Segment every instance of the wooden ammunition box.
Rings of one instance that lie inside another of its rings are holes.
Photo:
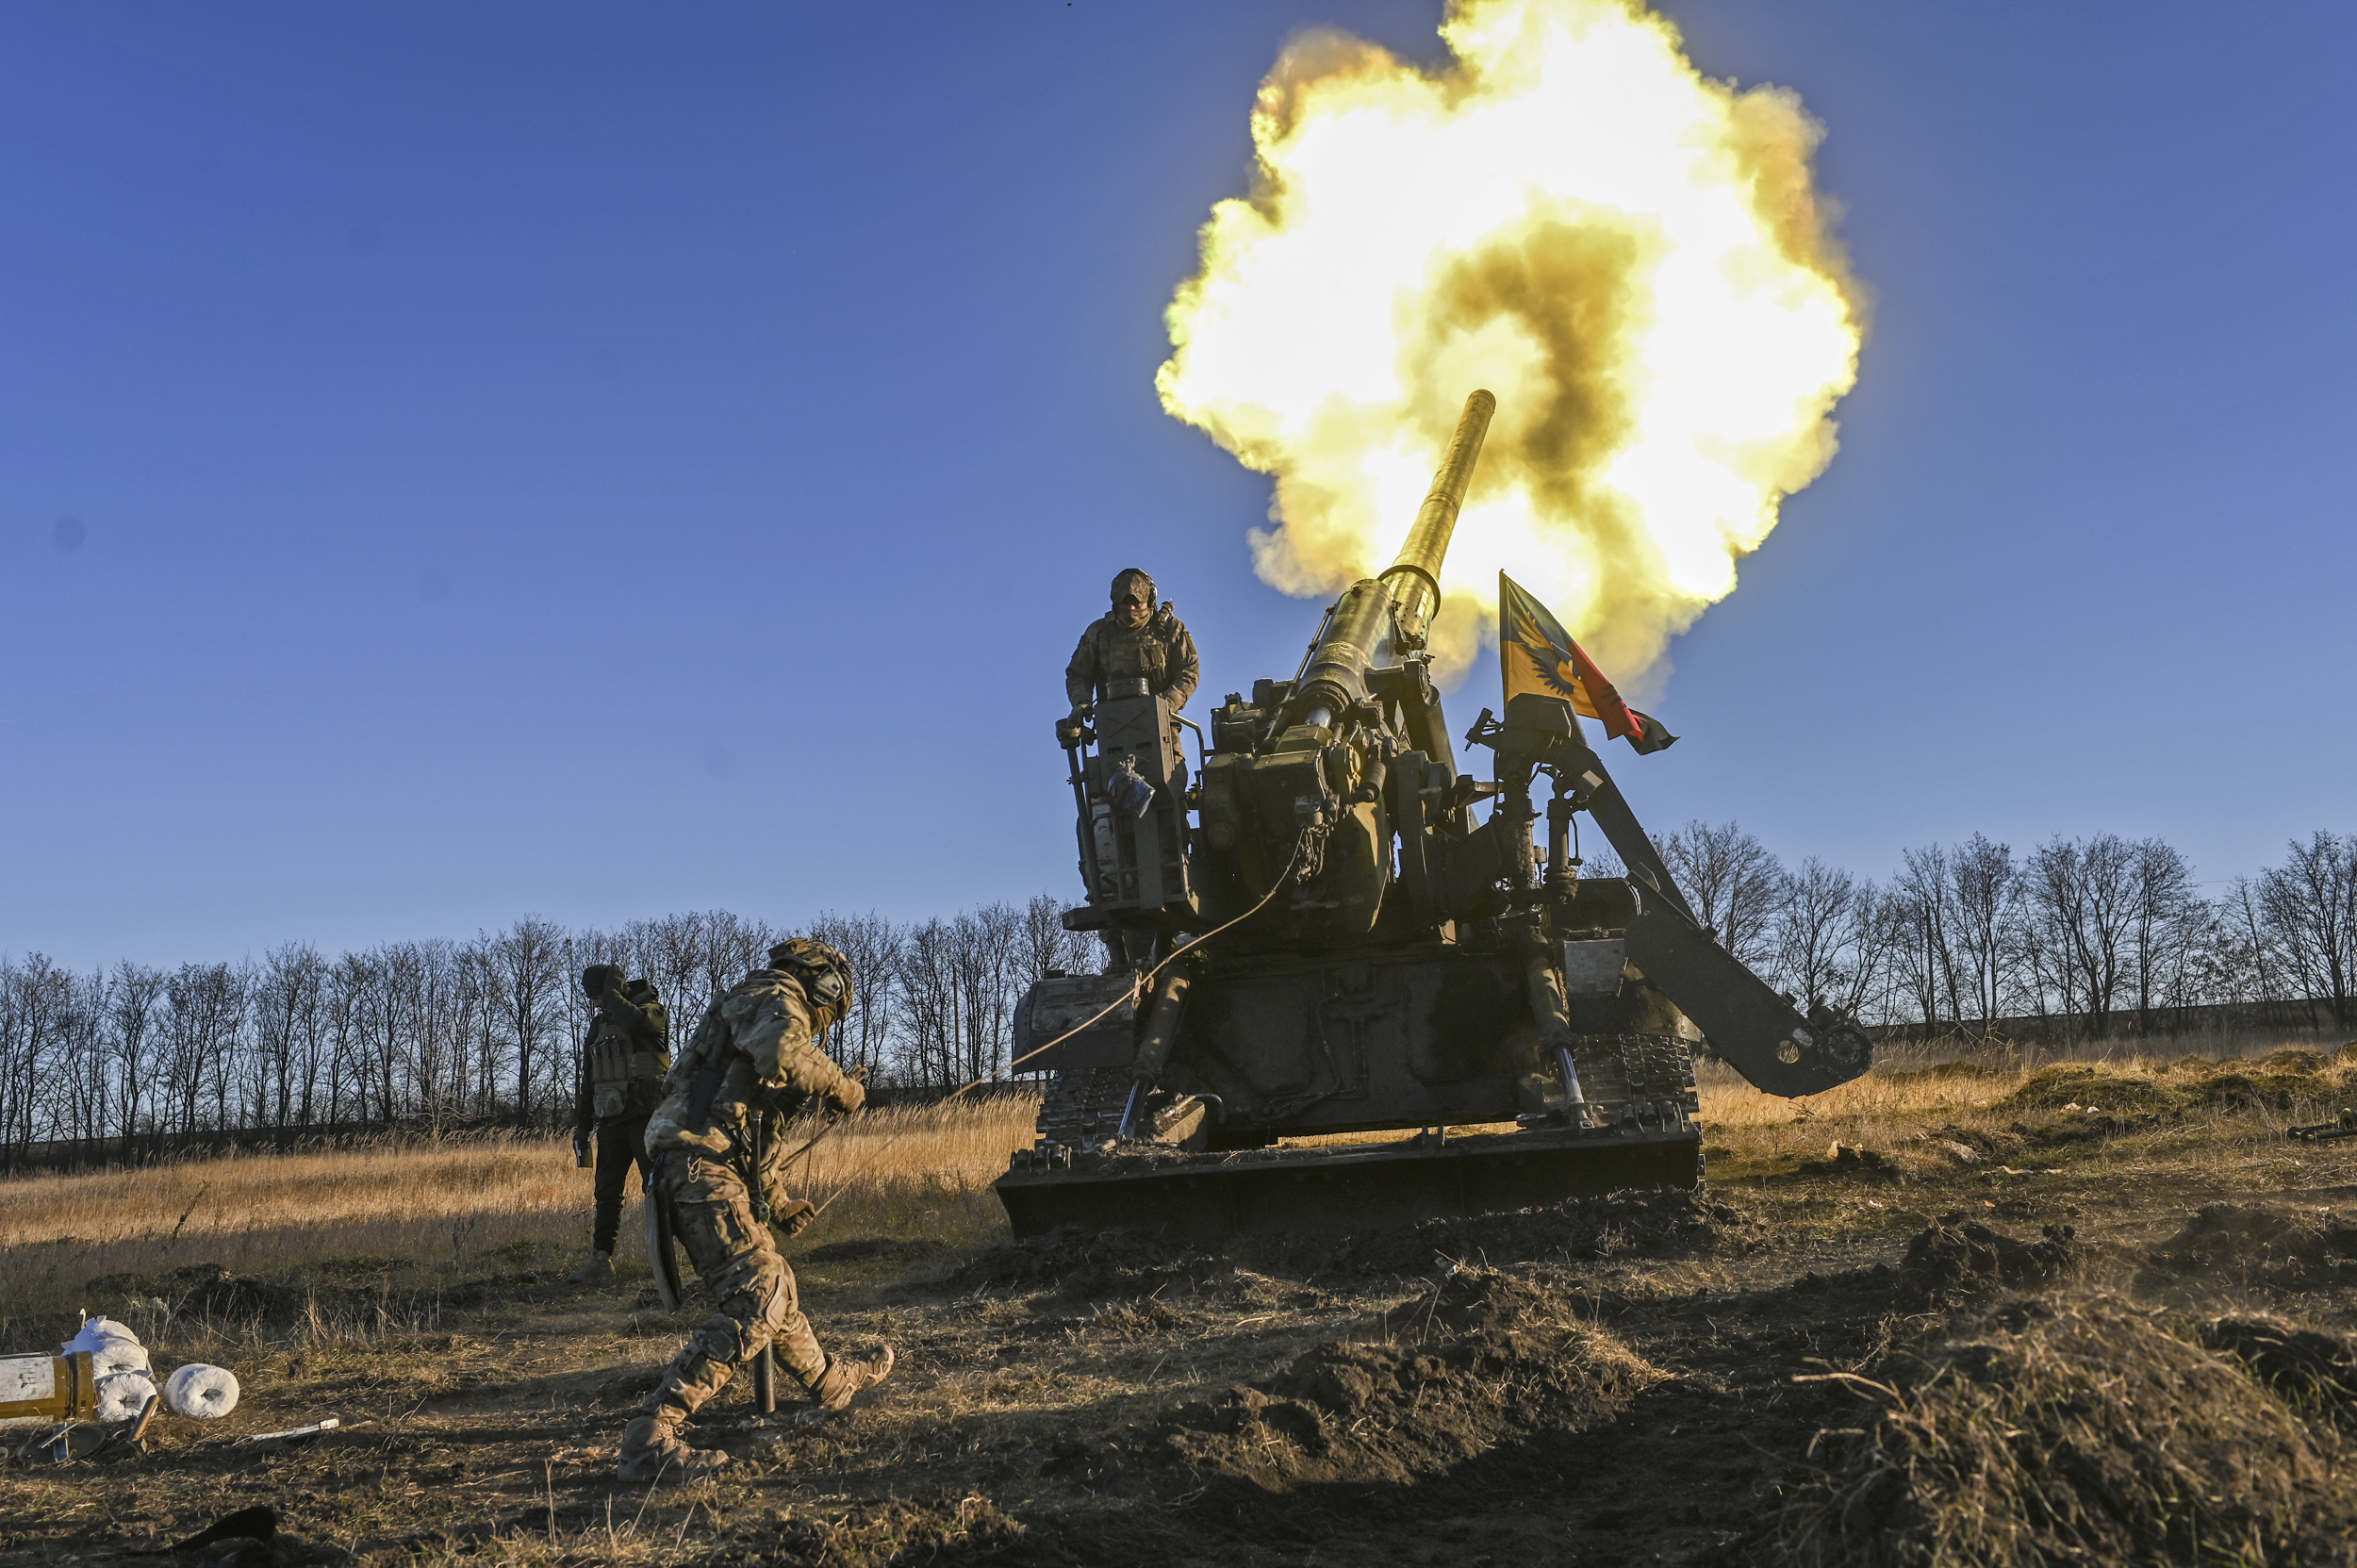
[[[0,1355],[0,1427],[53,1423],[87,1419],[94,1415],[97,1404],[92,1354],[85,1350],[72,1355]]]

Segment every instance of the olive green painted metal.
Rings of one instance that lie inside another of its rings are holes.
[[[1495,404],[1474,393],[1397,561],[1347,588],[1327,611],[1294,676],[1259,681],[1212,713],[1208,749],[1190,781],[1166,703],[1145,691],[1107,694],[1086,717],[1058,722],[1076,803],[1085,904],[1065,914],[1066,927],[1108,933],[1109,973],[1042,980],[1017,1009],[1015,1048],[1050,1074],[1035,1141],[997,1185],[1018,1235],[1069,1223],[1160,1225],[1202,1236],[1270,1227],[1339,1226],[1516,1207],[1628,1186],[1693,1186],[1702,1177],[1691,1063],[1701,1042],[1770,1093],[1810,1094],[1863,1073],[1871,1048],[1851,1019],[1803,1015],[1702,930],[1566,701],[1525,694],[1476,721],[1465,739],[1493,753],[1486,781],[1460,770],[1425,650],[1444,557]],[[1571,853],[1573,817],[1584,810],[1632,869],[1628,879],[1581,878]],[[1540,784],[1549,787],[1545,857],[1534,838]],[[1412,1133],[1409,1138],[1305,1146],[1284,1140]]]

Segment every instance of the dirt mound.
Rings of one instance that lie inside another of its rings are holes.
[[[2057,1065],[2033,1073],[2002,1105],[2017,1111],[2060,1111],[2073,1106],[2121,1119],[2159,1117],[2181,1110],[2184,1103],[2178,1093],[2151,1080],[2122,1076],[2082,1065]]]
[[[1024,1541],[1026,1527],[983,1495],[970,1495],[923,1503],[893,1499],[851,1509],[836,1517],[790,1517],[776,1528],[773,1560],[808,1564],[813,1568],[892,1568],[918,1564],[950,1565],[999,1560]]]
[[[263,1280],[235,1275],[218,1263],[198,1263],[156,1273],[124,1272],[98,1277],[90,1281],[86,1293],[95,1301],[111,1302],[157,1298],[175,1316],[193,1319],[288,1321],[302,1314],[308,1301],[305,1293]]]
[[[1391,1316],[1391,1337],[1376,1343],[1327,1342],[1302,1355],[1276,1378],[1236,1386],[1216,1403],[1191,1403],[1174,1411],[1161,1437],[1162,1456],[1213,1474],[1240,1477],[1272,1491],[1316,1480],[1405,1482],[1443,1470],[1514,1437],[1542,1431],[1555,1435],[1578,1431],[1610,1419],[1663,1375],[1607,1332],[1576,1323],[1538,1286],[1493,1270],[1459,1265],[1436,1280],[1424,1301]]]
[[[2332,1085],[2319,1078],[2306,1074],[2266,1071],[2249,1074],[2226,1070],[2204,1078],[2185,1089],[2187,1101],[2198,1108],[2230,1113],[2259,1109],[2284,1110],[2332,1093]]]
[[[2234,1362],[2173,1336],[2124,1304],[2101,1299],[1981,1323],[1857,1386],[1879,1409],[1856,1436],[1826,1434],[1836,1448],[1822,1480],[1795,1498],[1783,1520],[1786,1549],[1798,1560],[1827,1565],[2256,1560],[2298,1560],[2288,1549],[2326,1495],[2328,1466],[2304,1427]]]
[[[1835,1140],[1822,1159],[1802,1162],[1793,1174],[1813,1177],[1832,1176],[1874,1182],[1897,1182],[1906,1180],[1906,1174],[1896,1161],[1885,1153]]]
[[[2357,1281],[2357,1228],[2331,1210],[2296,1211],[2222,1203],[2202,1207],[2176,1234],[2149,1252],[2134,1281],[2137,1292],[2185,1300],[2217,1290],[2245,1289],[2293,1291],[2321,1289]]]
[[[1734,1208],[1685,1189],[1649,1192],[1629,1191],[1519,1211],[1354,1233],[1335,1242],[1323,1241],[1293,1249],[1293,1261],[1319,1271],[1347,1274],[1416,1274],[1428,1272],[1437,1261],[1469,1260],[1484,1263],[1688,1256],[1725,1249],[1750,1252],[1767,1244],[1765,1228],[1748,1220]]]
[[[2273,1314],[2239,1314],[2220,1317],[2205,1325],[2200,1336],[2203,1345],[2239,1360],[2266,1385],[2305,1417],[2347,1428],[2357,1414],[2357,1345],[2344,1336],[2299,1325]]]
[[[1206,1252],[1154,1232],[1117,1229],[1096,1231],[1066,1226],[1041,1237],[1026,1238],[983,1253],[954,1271],[942,1282],[953,1290],[1058,1287],[1074,1296],[1149,1295],[1175,1285],[1196,1286],[1231,1270],[1228,1264]]]
[[[2000,1288],[2029,1289],[2049,1285],[2075,1276],[2084,1266],[2084,1252],[2070,1226],[2045,1226],[2041,1241],[2024,1243],[1959,1213],[1945,1214],[1911,1239],[1899,1269],[1903,1286],[1928,1301],[1956,1297]]]

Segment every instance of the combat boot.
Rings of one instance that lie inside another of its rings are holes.
[[[633,1420],[624,1430],[619,1448],[618,1477],[630,1482],[652,1482],[658,1479],[685,1480],[703,1477],[733,1462],[727,1453],[690,1446],[680,1438],[677,1425],[659,1416],[642,1415]]]
[[[595,1251],[587,1263],[569,1277],[569,1282],[582,1285],[610,1281],[616,1277],[611,1262],[611,1251]]]
[[[855,1357],[829,1357],[825,1371],[810,1390],[824,1411],[838,1411],[846,1408],[859,1392],[886,1378],[895,1364],[895,1354],[889,1346],[882,1346]]]

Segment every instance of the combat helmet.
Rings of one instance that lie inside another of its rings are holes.
[[[1141,569],[1129,568],[1118,572],[1111,584],[1110,597],[1113,603],[1117,606],[1125,596],[1134,593],[1141,597],[1148,614],[1153,614],[1158,607],[1156,585],[1150,575]]]
[[[621,966],[609,964],[594,964],[585,968],[581,976],[581,983],[585,994],[593,999],[600,997],[610,988],[622,985],[626,972]]]
[[[776,944],[768,951],[769,967],[793,974],[812,1001],[827,1013],[830,1021],[840,1019],[849,1011],[856,995],[851,966],[846,955],[832,946],[812,938],[796,937]]]

